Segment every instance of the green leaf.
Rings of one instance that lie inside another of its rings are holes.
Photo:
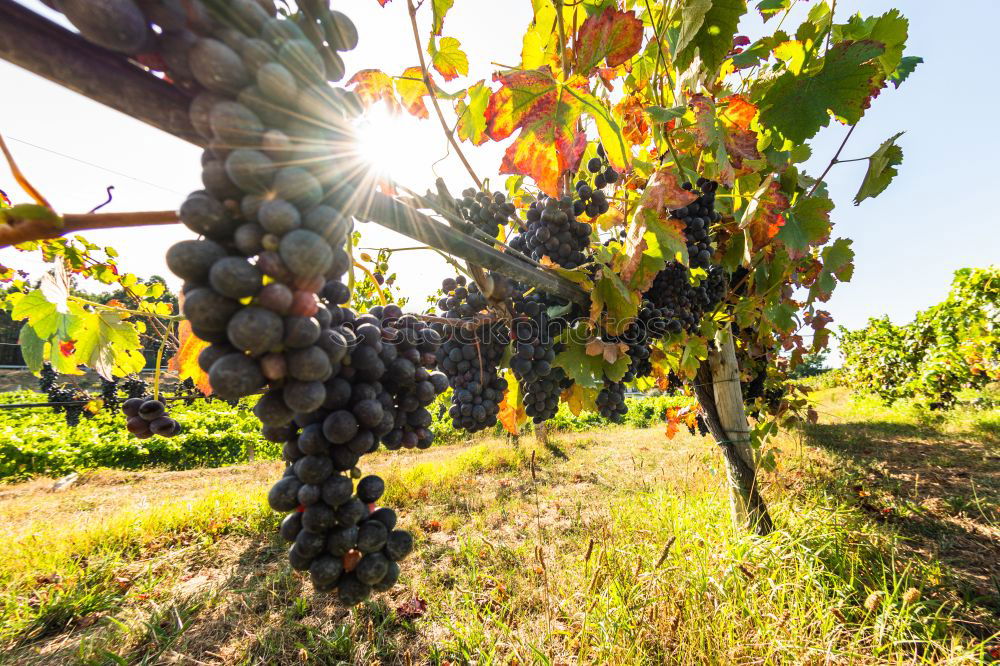
[[[820,256],[823,266],[816,280],[810,289],[810,300],[828,301],[838,281],[843,282],[849,281],[853,275],[854,268],[853,263],[854,253],[851,247],[852,241],[848,239],[839,238],[823,249]]]
[[[775,81],[758,100],[760,111],[759,121],[762,126],[773,129],[794,143],[804,143],[829,123],[830,112],[848,124],[856,124],[861,117],[870,97],[878,89],[875,80],[879,73],[878,65],[871,61],[884,51],[880,44],[868,41],[855,42],[842,42],[835,45],[823,60],[822,67],[816,73],[796,75],[787,71]]]
[[[444,18],[453,5],[455,0],[432,0],[432,33],[436,36],[440,36],[442,32]]]
[[[570,378],[584,388],[597,389],[603,387],[604,368],[606,363],[602,355],[593,356],[586,353],[586,341],[590,336],[588,328],[585,323],[580,322],[572,329],[566,332],[562,337],[565,347],[564,351],[560,352],[554,360],[554,365],[562,367]]]
[[[778,13],[790,8],[793,0],[761,0],[756,4],[756,8],[763,18],[765,22]]]
[[[690,0],[681,7],[682,24],[676,47],[676,64],[679,69],[687,69],[697,52],[707,71],[714,76],[732,47],[732,41],[737,29],[740,19],[747,11],[746,0],[712,0],[706,12],[703,8],[707,0]],[[691,11],[690,18],[687,11]]]
[[[69,332],[70,336],[76,343],[76,361],[93,369],[106,379],[142,371],[145,362],[140,350],[140,341],[138,333],[133,323],[126,320],[129,314],[106,310],[100,310],[78,318]]]
[[[20,330],[18,342],[20,346],[20,350],[23,358],[30,371],[35,374],[39,373],[42,368],[44,359],[45,343],[43,339],[39,338],[34,329],[28,325],[23,325]]]
[[[10,315],[15,321],[24,319],[39,338],[46,340],[61,331],[67,331],[73,316],[67,311],[59,311],[56,304],[48,300],[40,288],[23,295],[14,294],[10,296],[14,306]]]
[[[764,313],[767,319],[779,330],[786,333],[795,329],[797,324],[795,317],[797,310],[796,306],[786,301],[782,301],[765,308]]]
[[[480,145],[489,139],[486,132],[487,126],[486,110],[489,103],[491,91],[485,84],[483,80],[468,88],[468,102],[461,100],[455,109],[458,116],[457,132],[460,139],[472,142],[475,145]]]
[[[669,108],[658,106],[649,106],[644,109],[647,114],[654,123],[666,123],[671,120],[683,117],[687,110],[687,106],[678,106]]]
[[[916,69],[917,65],[924,62],[923,58],[915,56],[904,56],[896,69],[889,77],[889,79],[897,89],[909,76]]]
[[[868,158],[869,165],[863,181],[859,190],[854,199],[855,205],[859,205],[864,199],[876,197],[885,190],[897,174],[896,166],[901,165],[903,158],[902,148],[894,143],[904,132],[900,132],[883,142],[877,150]]]
[[[892,9],[878,17],[863,18],[858,14],[852,15],[846,24],[834,26],[834,40],[870,40],[884,45],[884,52],[878,59],[886,77],[891,76],[901,64],[902,56],[908,34],[908,20],[900,15],[899,9]]]
[[[831,228],[830,213],[835,205],[828,197],[814,196],[807,198],[800,198],[788,212],[786,219],[777,236],[785,245],[792,259],[800,258],[808,254],[810,246],[821,245],[828,239]]]
[[[452,37],[442,37],[439,42],[432,37],[428,43],[428,54],[430,55],[433,67],[442,75],[445,81],[450,81],[458,77],[467,75],[469,70],[468,58],[465,52],[461,50],[459,40]]]
[[[572,87],[566,87],[567,91],[581,102],[582,111],[594,120],[601,142],[604,147],[606,156],[609,162],[617,171],[624,171],[628,165],[631,149],[623,134],[608,105],[591,93],[576,90]]]
[[[611,335],[621,335],[634,320],[637,315],[640,295],[628,288],[618,275],[610,270],[606,269],[601,271],[600,276],[595,282],[591,297],[591,321],[596,324],[601,320],[602,312],[605,312],[604,327]]]
[[[712,5],[712,0],[684,0],[679,9],[681,23],[679,32],[673,46],[673,51],[675,55],[687,48],[695,37],[705,21],[705,17]]]
[[[685,344],[678,363],[680,371],[689,377],[694,377],[702,361],[707,360],[708,352],[707,341],[701,337],[695,336],[690,336]]]

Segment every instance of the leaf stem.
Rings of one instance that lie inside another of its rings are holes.
[[[413,0],[407,0],[407,4],[416,48],[424,82],[441,127],[447,139],[475,183],[478,189],[482,189],[482,183],[464,154],[445,120],[433,86],[431,82],[420,39],[416,16],[417,7],[413,4]]]
[[[823,181],[831,169],[838,161],[840,155],[850,137],[857,125],[855,124],[850,127],[847,133],[830,162],[816,181],[806,196],[808,197],[812,195]]]

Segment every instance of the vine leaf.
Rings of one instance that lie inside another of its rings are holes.
[[[584,411],[596,411],[596,397],[598,393],[598,389],[586,388],[574,382],[571,386],[562,392],[560,397],[567,405],[573,415],[578,416]]]
[[[527,420],[522,391],[519,383],[512,371],[507,370],[505,374],[508,386],[503,399],[499,406],[498,420],[510,434],[516,436],[520,434],[520,428]]]
[[[904,56],[901,60],[899,65],[893,73],[889,77],[889,79],[897,89],[915,70],[918,64],[924,63],[923,58],[915,56]]]
[[[455,0],[432,0],[432,34],[435,36],[441,36],[444,19],[447,13],[453,6]]]
[[[587,323],[578,322],[575,327],[564,334],[562,340],[566,348],[555,357],[554,365],[562,367],[570,378],[574,380],[581,388],[597,390],[602,388],[605,375],[613,381],[620,381],[628,369],[629,359],[628,355],[621,356],[612,364],[608,364],[602,355],[596,356],[587,353],[585,341],[590,339]]]
[[[750,126],[757,112],[756,107],[741,96],[735,95],[722,100],[726,103],[717,105],[713,98],[700,94],[692,95],[690,103],[695,119],[690,131],[699,147],[710,152],[715,161],[707,164],[708,177],[712,177],[731,188],[735,180],[737,168],[742,168],[744,159],[754,160],[760,157],[756,147],[757,136]]]
[[[502,141],[520,129],[519,135],[506,150],[499,173],[531,176],[542,190],[553,197],[559,195],[559,178],[563,172],[576,170],[588,141],[578,121],[585,112],[594,119],[609,161],[617,170],[624,170],[627,163],[628,149],[620,129],[605,104],[588,92],[588,79],[578,76],[564,82],[556,81],[547,66],[540,69],[525,71],[511,71],[494,76],[502,87],[491,95],[486,112],[488,134],[493,141]]]
[[[483,80],[468,88],[468,103],[463,97],[456,106],[456,115],[458,116],[457,133],[460,139],[469,141],[478,146],[486,142],[489,138],[486,132],[487,128],[486,109],[489,103],[491,90],[485,85]]]
[[[347,88],[352,88],[365,106],[371,106],[379,101],[384,101],[389,109],[394,112],[400,112],[400,106],[395,94],[391,77],[380,70],[374,69],[359,70],[346,84]]]
[[[600,271],[599,276],[595,281],[591,297],[590,322],[594,324],[603,323],[603,327],[612,335],[621,335],[634,320],[637,314],[641,294],[629,288],[614,271],[605,268]]]
[[[523,174],[531,176],[542,190],[552,196],[559,196],[559,176],[566,170],[575,171],[586,144],[586,137],[576,126],[582,111],[581,104],[568,90],[572,85],[586,94],[587,82],[581,77],[567,84],[556,83],[549,68],[545,68],[529,71],[514,71],[496,76],[502,87],[491,95],[486,114],[488,135],[496,142],[505,139],[518,129],[522,130],[506,151],[499,172],[506,174]]]
[[[38,336],[33,328],[28,325],[23,325],[20,330],[18,340],[21,353],[26,365],[33,374],[38,374],[43,367],[45,351],[45,341]]]
[[[385,7],[391,0],[377,0],[377,1],[381,7]]]
[[[576,71],[581,74],[588,75],[605,59],[607,67],[616,67],[630,60],[640,49],[642,44],[643,28],[642,22],[637,18],[634,11],[619,11],[613,6],[608,6],[603,12],[588,17],[581,26],[575,41],[574,49],[576,56]]]
[[[899,9],[891,9],[881,16],[864,18],[859,14],[852,15],[845,24],[834,26],[834,40],[871,40],[884,46],[884,52],[877,58],[885,77],[891,77],[900,65],[903,57],[903,51],[908,35],[909,21],[900,15]]]
[[[746,0],[688,0],[681,8],[682,23],[675,47],[677,69],[684,70],[692,63],[696,54],[700,57],[706,71],[713,72],[717,71],[730,51],[740,18],[746,13]]]
[[[904,132],[899,132],[882,143],[878,149],[868,158],[869,164],[863,181],[854,199],[854,204],[858,205],[867,198],[874,198],[886,189],[897,174],[897,167],[903,162],[903,150],[895,142]]]
[[[93,369],[105,379],[141,372],[145,364],[145,359],[138,350],[141,346],[138,332],[134,324],[127,320],[130,314],[109,310],[98,310],[77,318],[69,333],[75,342],[74,356],[76,363],[81,363]]]
[[[452,37],[442,37],[439,42],[432,38],[428,43],[428,51],[433,66],[443,77],[446,82],[453,80],[459,76],[464,76],[468,74],[469,68],[468,58],[465,52],[461,50],[459,40]]]
[[[872,61],[884,52],[882,44],[870,41],[836,43],[823,59],[821,68],[817,72],[797,75],[786,71],[764,92],[758,102],[760,110],[760,123],[796,143],[803,143],[815,135],[819,129],[828,125],[831,111],[842,122],[854,124],[859,121],[872,96],[880,86],[875,82],[881,68]]]
[[[637,206],[627,241],[627,258],[619,273],[634,291],[641,292],[648,289],[656,275],[668,262],[679,258],[685,265],[688,260],[686,242],[682,226],[678,221],[667,218],[667,211],[685,206],[693,202],[698,196],[680,187],[672,169],[661,169],[651,176]]]
[[[739,227],[747,230],[751,243],[752,252],[767,246],[777,234],[786,222],[784,214],[788,207],[787,197],[781,191],[779,182],[773,179],[773,174],[768,176],[758,189],[750,203],[745,210]]]
[[[403,106],[410,114],[423,119],[429,118],[429,113],[423,99],[431,93],[423,79],[423,72],[418,65],[404,70],[400,77],[396,79],[395,85]],[[430,85],[434,85],[433,79]]]
[[[789,212],[776,237],[783,242],[788,250],[790,256],[793,260],[805,257],[808,253],[811,246],[824,244],[828,240],[831,228],[830,217],[834,204],[828,197],[816,196],[799,199]]]
[[[588,355],[597,356],[602,356],[607,363],[614,364],[622,355],[627,353],[628,347],[627,343],[617,342],[606,342],[596,337],[594,337],[586,343],[585,350]]]
[[[190,378],[199,390],[205,395],[212,395],[212,390],[207,373],[199,366],[198,357],[202,350],[208,347],[209,343],[198,338],[192,331],[190,323],[185,320],[178,324],[178,336],[179,346],[177,351],[168,362],[168,368],[178,373],[178,377],[182,380]]]
[[[822,266],[816,279],[810,289],[810,300],[817,299],[825,302],[829,299],[838,281],[843,282],[849,281],[853,275],[854,267],[853,263],[854,253],[851,247],[852,241],[848,239],[839,238],[822,250],[820,255]]]

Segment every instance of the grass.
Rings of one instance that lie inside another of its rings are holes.
[[[76,487],[55,495],[40,480],[0,494],[0,581],[3,591],[0,642],[5,663],[310,663],[775,664],[988,663],[998,640],[987,580],[988,552],[928,550],[903,510],[901,489],[908,488],[905,450],[928,455],[923,474],[967,472],[980,500],[967,500],[971,484],[925,488],[906,500],[914,506],[931,499],[921,516],[939,516],[996,542],[996,442],[979,434],[998,418],[995,411],[953,414],[940,421],[847,399],[836,390],[820,396],[825,423],[782,436],[779,472],[765,480],[779,530],[765,540],[731,529],[719,455],[706,440],[685,435],[668,442],[658,429],[614,429],[560,434],[546,447],[527,437],[518,444],[496,440],[376,458],[369,466],[387,480],[387,504],[400,508],[401,522],[415,533],[418,549],[405,564],[402,584],[352,611],[312,591],[282,560],[283,548],[272,535],[277,520],[262,503],[267,481],[279,474],[273,462],[205,472],[93,473]],[[955,499],[952,509],[936,501],[939,495]],[[23,510],[25,504],[39,506],[40,517]]]

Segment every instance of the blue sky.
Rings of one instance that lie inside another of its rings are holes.
[[[856,208],[851,201],[864,174],[865,162],[834,166],[827,180],[836,205],[834,234],[854,239],[856,266],[853,282],[839,286],[828,306],[838,324],[857,328],[870,316],[886,314],[900,324],[946,295],[952,271],[965,266],[981,266],[1000,261],[1000,235],[993,193],[997,191],[993,163],[1000,148],[993,117],[997,101],[994,42],[1000,3],[986,0],[959,0],[944,10],[931,0],[838,0],[837,16],[858,12],[873,16],[898,5],[911,22],[908,52],[926,60],[899,90],[885,90],[862,120],[841,157],[864,157],[897,131],[906,132],[899,142],[906,156],[895,182],[883,195]],[[187,191],[199,188],[198,150],[194,147],[0,61],[0,87],[18,93],[18,102],[0,105],[0,126],[24,171],[61,212],[85,212],[105,199],[105,187],[115,185],[115,201],[104,210],[150,210],[176,208]],[[515,63],[520,50],[520,35],[531,17],[529,0],[504,0],[502,13],[496,0],[457,0],[445,23],[445,34],[460,38],[472,64],[468,82],[489,77],[496,63]],[[445,156],[445,144],[437,122],[402,118],[378,126],[375,143],[401,183],[422,190],[441,174],[455,192],[471,184],[457,159]],[[393,75],[417,62],[404,1],[395,0],[382,10],[375,0],[353,0],[337,4],[357,22],[362,44],[347,56],[348,73],[375,65]],[[191,235],[182,228],[155,228],[85,233],[92,241],[117,247],[123,268],[141,275],[167,274],[162,255],[171,243]],[[420,304],[448,272],[441,258],[430,252],[405,252],[393,260],[404,294]],[[814,142],[814,157],[807,167],[815,176],[824,168],[847,130],[834,122]],[[479,176],[495,176],[503,146],[466,149]],[[363,226],[363,246],[402,247],[413,243],[374,225]],[[8,248],[0,251],[0,263],[36,271],[42,264]],[[0,187],[17,200],[26,201],[5,167],[0,164]],[[752,18],[741,28],[752,35],[759,29],[759,21]],[[23,4],[52,15],[36,0],[21,0]]]

